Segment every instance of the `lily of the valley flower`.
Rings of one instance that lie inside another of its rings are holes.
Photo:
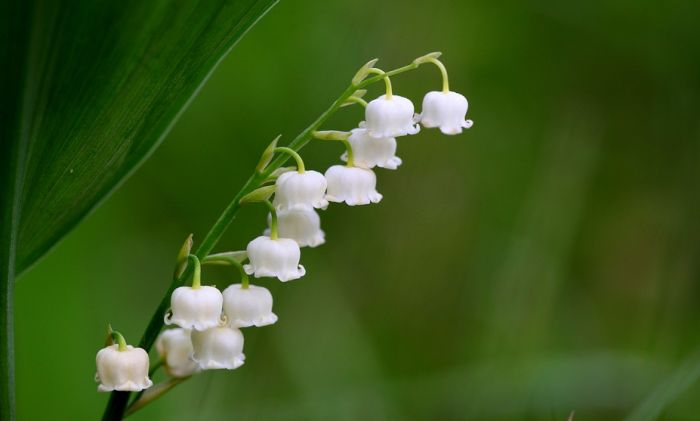
[[[249,275],[253,275],[257,278],[262,277],[275,277],[284,282],[300,278],[305,274],[305,268],[299,264],[300,258],[300,249],[298,244],[294,240],[286,238],[281,238],[273,239],[267,236],[259,236],[250,242],[247,247],[247,252],[249,264],[244,265],[245,272]]]
[[[327,184],[326,180],[322,174],[316,171],[306,171],[302,172],[290,171],[279,176],[276,182],[275,197],[273,203],[278,210],[283,210],[310,207],[325,209],[328,205],[328,201],[324,198],[326,190]]]
[[[155,344],[160,357],[163,359],[166,371],[172,377],[187,377],[199,371],[199,366],[190,358],[193,351],[191,339],[191,330],[180,328],[175,328],[162,331],[157,339]]]
[[[126,345],[123,337],[116,332],[112,333],[117,337],[117,343],[106,347],[98,351],[96,358],[97,373],[95,379],[99,382],[98,391],[102,392],[121,391],[140,391],[150,387],[154,384],[149,378],[148,374],[149,370],[149,357],[145,350],[141,348],[136,348],[130,345]]]
[[[191,335],[193,348],[192,358],[202,370],[217,369],[234,369],[243,365],[246,356],[243,354],[244,338],[239,329],[226,326],[216,327],[202,331],[192,331]]]
[[[171,297],[171,313],[165,316],[165,324],[175,324],[186,329],[203,330],[220,325],[223,301],[223,297],[221,293],[217,288],[209,286],[187,287],[182,286],[174,290]]]
[[[234,284],[226,288],[223,293],[224,299],[224,311],[230,326],[235,327],[246,327],[255,326],[259,327],[274,324],[278,319],[276,315],[272,312],[273,300],[272,296],[268,289],[259,286],[251,285],[244,287],[240,284]]]
[[[296,208],[277,212],[278,220],[278,237],[291,239],[297,242],[300,247],[316,247],[325,243],[325,233],[320,227],[320,217],[316,211],[309,207],[304,208]],[[266,229],[264,235],[270,235],[270,229]],[[272,217],[268,216],[268,225]]]
[[[427,93],[423,100],[422,113],[416,117],[424,127],[428,128],[439,127],[442,133],[448,135],[454,135],[462,133],[462,130],[470,128],[474,123],[470,120],[465,120],[468,108],[468,101],[464,96],[458,93],[450,91],[433,91]]]
[[[382,199],[382,195],[376,191],[376,176],[372,170],[363,168],[336,165],[330,167],[325,174],[328,184],[328,188],[326,198],[331,202],[345,203],[351,206],[358,205],[364,205],[372,203],[377,203]]]
[[[348,140],[352,147],[354,155],[354,165],[363,168],[371,169],[376,166],[387,169],[396,169],[403,161],[395,155],[397,146],[396,139],[392,137],[375,138],[369,135],[367,129],[361,128],[357,128],[352,130]],[[347,162],[348,156],[347,151],[341,156],[341,160]]]
[[[365,111],[365,123],[360,125],[367,129],[368,135],[374,138],[387,138],[415,134],[419,132],[420,128],[414,121],[414,108],[413,104],[409,99],[396,95],[383,95],[368,104]]]

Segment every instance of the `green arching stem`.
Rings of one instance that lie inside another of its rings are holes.
[[[312,134],[314,138],[320,140],[326,140],[339,141],[344,144],[348,154],[347,165],[349,167],[354,167],[354,158],[353,149],[348,139],[352,134],[352,132],[334,131],[316,131]]]
[[[192,289],[197,289],[201,287],[201,264],[199,259],[196,255],[190,254],[187,258],[193,262],[194,270],[192,284]]]
[[[241,288],[244,289],[248,289],[249,287],[249,277],[247,273],[245,271],[242,264],[236,260],[235,259],[231,259],[231,264],[236,267],[239,271],[241,278]]]
[[[254,171],[216,221],[210,229],[194,253],[200,260],[210,254],[235,217],[240,207],[240,201],[242,197],[261,186],[264,181],[268,179],[273,172],[285,164],[291,158],[286,155],[281,155],[272,160],[262,172]],[[370,77],[357,84],[350,84],[332,104],[314,121],[291,141],[288,147],[298,152],[312,140],[314,132],[320,128],[358,89],[362,89],[391,76],[397,75],[418,68],[419,64],[413,63],[386,72],[382,75]],[[178,287],[183,285],[192,274],[192,269],[188,266],[182,274],[174,277],[153,314],[139,342],[139,347],[149,352],[163,326],[163,317],[168,308],[171,294]],[[120,420],[128,402],[130,392],[112,392],[103,416],[103,420],[108,421]]]
[[[376,68],[370,68],[369,70],[368,68],[368,73],[372,73],[382,75],[385,82],[386,88],[386,99],[392,99],[393,94],[391,81],[387,73],[380,69]]]
[[[344,144],[347,151],[347,161],[346,166],[349,167],[354,167],[354,155],[352,146],[347,138],[342,138],[344,139],[339,140]]]
[[[235,266],[240,272],[242,289],[247,289],[249,286],[249,276],[245,271],[241,262],[234,258],[226,256],[206,256],[202,261],[203,264],[223,264]]]
[[[112,331],[111,334],[113,340],[118,346],[118,351],[122,352],[127,350],[127,345],[125,339],[121,333],[117,331]]]
[[[264,203],[268,208],[270,212],[271,216],[270,233],[270,239],[274,240],[278,240],[278,219],[276,210],[273,204],[269,200],[265,200]]]
[[[443,63],[436,58],[431,57],[426,59],[426,61],[434,64],[439,68],[442,75],[443,85],[441,90],[445,93],[449,92],[449,87],[448,76],[446,68]]]
[[[367,107],[368,103],[364,99],[354,96],[352,96],[348,98],[348,101],[354,102],[359,104],[363,106],[363,107]]]
[[[300,155],[294,150],[288,147],[277,147],[272,151],[276,152],[280,152],[285,153],[289,155],[295,159],[297,166],[297,171],[301,174],[305,172],[305,166],[303,161]]]

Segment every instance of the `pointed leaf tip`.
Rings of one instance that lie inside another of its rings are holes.
[[[369,69],[373,68],[378,61],[378,57],[369,61],[359,69],[355,75],[352,80],[352,85],[357,85],[365,79],[369,73]]]
[[[272,141],[264,151],[256,167],[256,171],[259,173],[263,172],[272,159],[274,155],[274,149],[276,148],[278,141],[281,137],[281,133]]]
[[[275,191],[276,185],[270,185],[261,187],[247,194],[240,200],[240,204],[253,203],[262,202],[269,199],[270,197]]]
[[[431,60],[432,59],[437,59],[443,54],[440,52],[431,52],[415,59],[413,64],[422,64],[427,62]]]
[[[178,254],[176,263],[175,276],[180,277],[184,271],[187,266],[188,256],[190,255],[193,244],[193,234],[190,234],[186,239],[181,248]]]

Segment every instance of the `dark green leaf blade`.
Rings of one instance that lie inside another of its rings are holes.
[[[13,296],[14,278],[37,260],[115,189],[154,149],[221,59],[233,46],[278,0],[213,0],[209,1],[129,0],[120,2],[96,1],[0,1],[0,175],[0,420],[15,419],[14,404]]]
[[[36,6],[26,26],[32,39],[26,58],[28,68],[23,96],[28,124],[26,134],[30,140],[17,248],[17,274],[26,269],[67,233],[139,165],[154,149],[215,66],[249,28],[274,4],[276,0],[232,0],[175,2],[167,0],[116,2],[82,2],[79,8],[72,3],[48,2]]]

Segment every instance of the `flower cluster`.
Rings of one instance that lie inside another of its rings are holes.
[[[363,67],[353,81],[354,90],[343,105],[358,103],[365,107],[365,119],[350,131],[314,131],[309,135],[316,139],[342,142],[346,149],[341,158],[345,165],[332,165],[323,173],[307,169],[296,147],[277,147],[277,139],[267,148],[258,167],[258,174],[265,177],[257,189],[250,191],[240,199],[240,204],[264,203],[268,210],[268,229],[248,243],[245,251],[219,253],[199,258],[186,249],[178,264],[191,266],[192,286],[178,286],[170,295],[170,309],[164,317],[164,323],[176,327],[161,332],[155,344],[167,374],[173,378],[186,378],[202,370],[239,368],[244,362],[244,337],[240,329],[272,325],[278,320],[272,311],[273,298],[268,288],[250,284],[249,278],[275,278],[283,282],[299,279],[307,273],[300,263],[302,247],[318,247],[326,242],[318,210],[324,210],[332,203],[344,203],[349,206],[364,205],[381,202],[383,196],[377,191],[374,167],[396,170],[403,161],[396,156],[397,138],[418,133],[421,125],[426,128],[438,127],[444,134],[455,135],[472,126],[472,122],[465,119],[468,105],[465,97],[448,89],[446,70],[435,53],[414,60],[413,67],[432,62],[440,68],[443,78],[443,90],[425,94],[421,114],[414,113],[414,105],[409,99],[393,94],[389,74],[374,67],[374,61]],[[98,377],[101,391],[120,390],[138,391],[149,387],[152,383],[148,377],[148,356],[144,349],[127,347],[119,334],[119,343],[103,349],[97,355]],[[222,293],[217,287],[201,285],[201,267],[208,264],[222,264],[234,266],[240,271],[241,283],[229,285]],[[376,80],[386,82],[386,93],[368,103],[362,99],[365,91],[358,88],[371,73]],[[275,154],[285,154],[296,160],[296,166],[281,172],[266,169]]]

